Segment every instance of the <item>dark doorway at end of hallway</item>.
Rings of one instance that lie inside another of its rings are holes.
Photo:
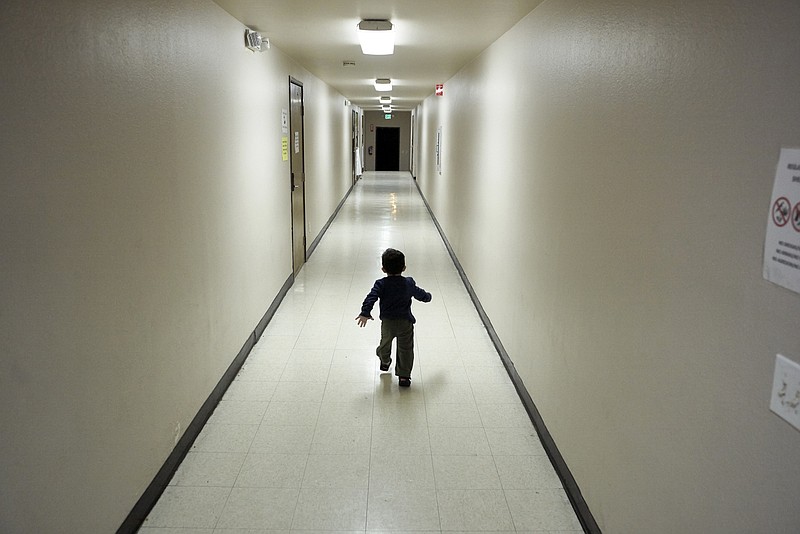
[[[400,149],[400,128],[394,127],[378,127],[376,130],[376,160],[375,167],[376,171],[399,171]]]

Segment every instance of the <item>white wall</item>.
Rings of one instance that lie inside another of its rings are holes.
[[[768,410],[775,354],[780,352],[800,362],[800,296],[762,280],[762,250],[776,163],[781,146],[800,146],[800,68],[800,4],[790,0],[685,2],[551,0],[541,5],[446,84],[445,98],[429,97],[418,109],[418,181],[604,532],[795,532],[800,524],[797,490],[800,477],[800,434]],[[443,172],[437,174],[433,157],[437,127],[443,130]]]
[[[345,98],[328,85],[304,71],[299,71],[297,78],[304,81],[305,117],[306,212],[307,224],[307,242],[309,246],[316,239],[352,184],[351,137],[352,105],[345,105]]]
[[[0,404],[0,532],[112,532],[122,522],[291,274],[289,164],[281,160],[281,109],[288,109],[288,76],[304,82],[306,99],[308,236],[314,238],[350,186],[348,111],[342,98],[276,49],[257,55],[243,48],[243,26],[210,1],[151,2],[142,0],[60,2],[12,0],[0,5],[0,117],[0,218]]]

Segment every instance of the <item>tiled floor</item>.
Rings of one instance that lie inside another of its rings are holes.
[[[260,340],[142,528],[141,533],[249,533],[285,531],[581,532],[577,519],[410,176],[406,173],[371,173],[359,182],[304,268]],[[354,320],[374,280],[381,277],[379,254],[389,246],[406,253],[408,275],[433,295],[432,303],[413,302],[416,319],[415,365],[410,389],[400,389],[392,372],[380,373],[374,351],[380,333],[378,320],[360,330]]]

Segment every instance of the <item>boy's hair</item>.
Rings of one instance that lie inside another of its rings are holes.
[[[398,275],[402,273],[405,267],[405,256],[401,251],[391,248],[387,248],[381,256],[382,262],[382,266],[388,275]]]

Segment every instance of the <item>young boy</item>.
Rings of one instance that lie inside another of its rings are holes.
[[[418,287],[412,277],[402,277],[406,267],[404,253],[389,247],[382,255],[382,270],[387,276],[374,282],[374,286],[363,302],[360,315],[356,319],[360,327],[364,327],[368,320],[372,320],[371,311],[376,301],[380,300],[381,340],[376,352],[381,362],[380,371],[388,371],[391,364],[391,347],[393,339],[397,338],[395,374],[401,387],[409,387],[411,382],[411,373],[414,359],[413,340],[415,318],[411,312],[411,301],[412,297],[422,302],[430,302],[432,298],[431,294]]]

